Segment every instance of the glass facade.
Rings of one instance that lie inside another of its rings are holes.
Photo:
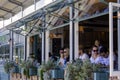
[[[13,37],[14,35],[14,46],[13,59],[15,60],[17,57],[20,61],[24,59],[24,40],[25,42],[24,36],[14,33]]]
[[[8,43],[9,39],[9,34],[5,34],[5,35],[0,36],[0,58],[9,58],[9,50],[10,52],[9,47],[9,41]]]

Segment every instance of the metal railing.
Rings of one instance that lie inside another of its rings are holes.
[[[8,74],[4,71],[4,67],[3,64],[0,64],[0,80],[10,80],[10,75]]]

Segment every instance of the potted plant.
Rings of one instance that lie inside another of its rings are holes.
[[[83,61],[79,59],[78,59],[74,61],[73,61],[67,65],[67,66],[65,70],[65,80],[107,80],[109,79],[105,77],[108,77],[108,74],[105,73],[103,67],[101,70],[101,65],[99,64],[93,64],[89,61],[91,60],[85,60]],[[104,79],[102,78],[100,77],[104,77]]]
[[[79,71],[81,71],[81,67],[83,63],[81,59],[76,59],[75,61],[71,61],[68,65],[67,63],[67,67],[65,69],[65,73],[64,80],[78,80],[79,76]]]
[[[38,74],[37,74],[39,78],[39,80],[45,80],[43,78],[44,74],[44,70],[40,67],[38,69]]]
[[[15,61],[11,61],[7,60],[9,61],[5,61],[4,68],[5,72],[8,73],[12,72],[13,73],[19,73],[19,66]]]
[[[27,62],[29,70],[29,75],[32,76],[37,75],[37,68],[33,61],[29,61],[29,59]]]
[[[51,79],[64,79],[64,71],[60,66],[56,64],[54,68],[51,69]]]
[[[19,65],[15,63],[15,64],[12,70],[12,73],[20,73]]]
[[[54,69],[55,64],[53,60],[48,60],[45,64],[45,62],[42,64],[40,69],[38,73],[41,73],[39,74],[40,76],[40,80],[50,80],[50,71],[53,67]]]
[[[91,64],[90,60],[85,60],[82,65],[81,67],[81,71],[80,69],[78,76],[76,77],[80,80],[94,80],[92,78],[92,74],[95,68],[96,69],[97,69],[95,65],[93,69],[93,64]]]
[[[21,69],[21,75],[22,73],[24,77],[24,75],[28,78],[30,78],[29,74],[29,70],[27,61],[21,61],[20,65]]]
[[[95,70],[94,71],[94,75],[93,76],[94,80],[108,80],[109,78],[108,67],[105,66],[100,64],[96,64],[98,65],[94,65],[98,68]]]
[[[6,60],[8,61],[5,61],[4,65],[4,69],[6,73],[10,73],[14,66],[14,63],[12,61]]]

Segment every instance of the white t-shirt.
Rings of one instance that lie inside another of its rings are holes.
[[[101,58],[98,56],[95,60],[92,56],[90,59],[91,63],[97,64],[101,63]]]
[[[109,65],[109,58],[106,58],[101,56],[100,59],[100,63],[107,66]]]
[[[64,58],[60,58],[59,63],[63,65],[64,65],[65,61]]]
[[[104,63],[107,67],[109,64],[109,56],[108,58],[104,58]]]
[[[82,54],[84,55],[80,55],[79,58],[79,59],[84,60],[89,59],[89,56],[85,53]]]

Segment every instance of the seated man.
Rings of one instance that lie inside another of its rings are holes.
[[[104,47],[103,46],[100,50],[101,63],[102,64],[106,66],[109,66],[109,58],[107,53],[107,49]]]

